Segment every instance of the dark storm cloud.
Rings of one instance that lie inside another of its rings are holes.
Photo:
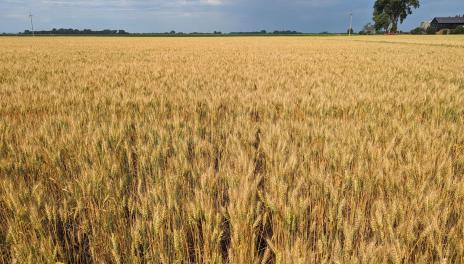
[[[354,13],[354,25],[357,30],[371,19],[373,0],[211,0],[173,0],[169,1],[153,0],[79,0],[75,1],[67,0],[0,0],[0,32],[13,32],[22,31],[28,27],[28,21],[27,14],[31,11],[35,14],[36,27],[40,29],[48,29],[56,27],[90,28],[94,29],[113,28],[122,28],[134,32],[159,32],[173,30],[189,32],[196,31],[239,31],[287,29],[309,32],[319,32],[323,31],[338,32],[345,31],[348,26],[350,12]],[[435,16],[455,15],[464,13],[464,0],[423,0],[421,8],[412,15],[401,28],[406,30],[415,26],[424,20],[429,20]]]

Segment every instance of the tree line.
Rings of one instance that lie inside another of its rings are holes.
[[[267,32],[266,30],[245,32],[237,32],[223,33],[219,31],[209,32],[190,32],[192,33],[177,32],[173,30],[168,32],[141,33],[131,33],[124,30],[113,30],[109,29],[101,30],[96,30],[86,29],[82,30],[69,28],[69,29],[62,28],[58,29],[54,29],[50,30],[40,30],[32,32],[31,30],[26,30],[19,34],[24,35],[30,35],[34,34],[39,35],[134,35],[138,36],[153,35],[173,35],[177,36],[182,35],[292,35],[305,34],[297,31],[287,30],[278,30]]]
[[[51,30],[40,30],[32,32],[31,30],[26,30],[21,34],[28,35],[34,34],[43,35],[125,35],[130,34],[124,30],[121,29],[117,30],[106,29],[102,30],[98,30],[84,29],[82,30],[69,28],[69,29],[62,28],[58,29],[54,28]]]

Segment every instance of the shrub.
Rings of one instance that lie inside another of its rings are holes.
[[[412,30],[411,31],[410,33],[416,35],[421,35],[426,33],[424,29],[420,27],[418,27]]]
[[[432,35],[437,33],[437,29],[436,29],[432,27],[428,27],[426,31],[426,34],[432,34]]]
[[[451,29],[451,34],[464,34],[464,26],[458,26],[456,29],[452,30]]]
[[[451,31],[450,29],[442,29],[437,32],[436,33],[436,34],[443,35],[448,35],[452,32]]]

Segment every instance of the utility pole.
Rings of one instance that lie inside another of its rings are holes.
[[[35,36],[34,29],[33,20],[33,16],[31,12],[30,12],[29,16],[31,25],[32,36]]]
[[[350,21],[349,32],[349,36],[351,36],[352,30],[352,24],[353,18],[353,14],[354,13],[350,12]]]

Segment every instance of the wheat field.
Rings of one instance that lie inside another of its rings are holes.
[[[453,263],[464,263],[464,37],[438,36],[377,36],[373,37],[280,37],[172,38],[50,37],[23,38],[0,37],[0,263]]]

